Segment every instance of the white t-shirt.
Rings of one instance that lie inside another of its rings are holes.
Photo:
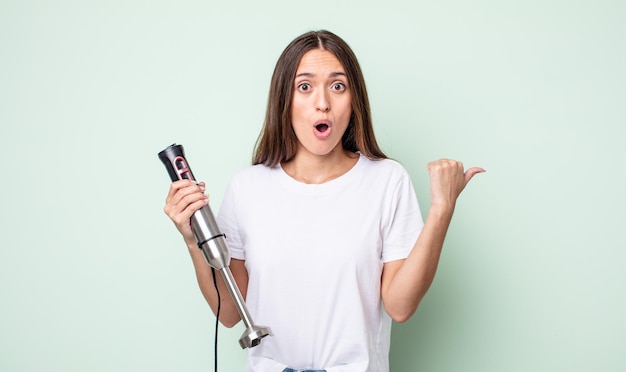
[[[237,173],[229,185],[217,218],[233,258],[244,260],[249,276],[246,304],[255,323],[270,327],[275,335],[265,337],[259,346],[250,349],[246,372],[280,372],[286,367],[297,369],[325,369],[329,372],[387,372],[391,322],[382,305],[380,294],[380,286],[383,263],[405,258],[412,248],[423,225],[419,207],[409,175],[399,163],[389,159],[372,161],[361,155],[356,165],[341,177],[322,184],[307,184],[299,182],[287,175],[280,166],[272,168],[261,165],[251,166]]]

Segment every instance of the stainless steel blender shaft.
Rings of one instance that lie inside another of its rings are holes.
[[[191,219],[192,227],[200,248],[204,255],[206,262],[212,267],[220,272],[231,297],[242,320],[246,328],[242,336],[239,340],[239,343],[242,348],[248,348],[256,346],[260,343],[262,338],[272,334],[270,328],[255,325],[248,311],[243,298],[229,267],[230,263],[230,255],[225,240],[225,235],[220,233],[210,208],[207,204],[206,206],[195,212]]]
[[[255,326],[249,314],[243,298],[230,270],[230,253],[225,240],[225,235],[221,233],[209,205],[205,205],[191,216],[191,225],[199,247],[203,252],[206,262],[213,268],[220,272],[238,312],[246,328],[239,342],[242,348],[249,348],[259,345],[262,338],[272,334],[270,327]],[[183,146],[174,144],[161,151],[158,155],[165,166],[172,182],[183,179],[196,181],[184,156]]]

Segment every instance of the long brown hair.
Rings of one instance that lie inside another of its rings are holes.
[[[272,167],[290,160],[295,156],[298,145],[298,141],[291,124],[291,110],[295,76],[297,68],[303,55],[307,52],[314,49],[327,50],[335,55],[346,71],[347,79],[352,99],[352,113],[348,127],[342,138],[342,145],[344,149],[353,152],[360,152],[367,157],[373,160],[387,158],[378,145],[375,138],[371,119],[370,106],[362,71],[355,55],[346,42],[331,32],[324,30],[308,32],[293,40],[286,48],[277,61],[271,82],[264,126],[257,140],[252,164],[262,164]]]

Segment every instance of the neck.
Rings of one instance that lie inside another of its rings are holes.
[[[290,176],[298,181],[309,184],[321,184],[337,178],[348,172],[357,162],[359,155],[339,148],[326,155],[320,156],[301,151],[291,160],[281,164],[284,171]]]

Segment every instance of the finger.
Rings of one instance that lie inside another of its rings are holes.
[[[486,172],[486,170],[482,168],[478,167],[472,167],[465,171],[464,175],[465,181],[466,186],[472,178],[477,174]]]
[[[178,191],[184,188],[189,187],[196,184],[193,181],[185,179],[182,180],[178,180],[171,183],[168,194],[166,198],[166,201],[170,200]]]
[[[166,204],[172,202],[175,204],[179,202],[182,198],[189,194],[198,192],[202,193],[206,190],[204,182],[201,182],[197,184],[193,181],[184,180],[182,181],[177,181],[171,185],[170,190],[166,199]]]
[[[170,189],[170,192],[166,200],[166,204],[164,209],[167,214],[172,217],[175,214],[177,214],[184,210],[189,204],[207,197],[204,193],[204,184],[202,183],[196,186],[195,182],[187,181],[178,183],[178,180],[177,183],[173,183]]]
[[[195,193],[196,194],[191,194],[182,199],[178,204],[166,206],[166,213],[174,222],[176,224],[181,226],[189,224],[189,220],[196,211],[208,204],[209,200],[207,195]]]
[[[189,199],[178,205],[183,208],[177,213],[172,218],[176,224],[188,224],[190,219],[195,212],[207,204],[208,204],[208,196],[205,196],[199,199]]]
[[[170,211],[172,215],[173,214],[177,214],[182,212],[187,209],[189,205],[196,202],[196,201],[208,199],[207,195],[197,190],[193,190],[189,191],[188,188],[182,190],[173,197],[166,205],[166,209]]]
[[[438,159],[438,160],[430,162],[427,165],[428,170],[431,175],[433,174],[445,172],[450,169],[455,169],[457,164],[453,161],[448,159]]]

